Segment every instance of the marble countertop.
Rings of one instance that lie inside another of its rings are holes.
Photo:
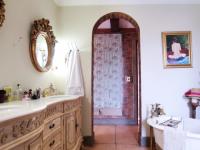
[[[39,111],[43,110],[44,109],[48,106],[55,103],[60,102],[77,99],[78,98],[82,96],[78,95],[54,95],[56,96],[51,96],[34,100],[20,101],[16,101],[5,103],[0,104],[0,122],[1,122],[18,117],[29,114]]]

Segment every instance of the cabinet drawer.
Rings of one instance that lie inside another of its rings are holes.
[[[44,142],[44,145],[43,150],[53,150],[56,149],[54,150],[58,149],[62,149],[62,145],[63,141],[62,143],[62,138],[61,129],[60,131],[55,134],[54,134],[46,139]]]
[[[61,124],[62,126],[61,121],[62,121],[61,117],[55,119],[51,121],[49,121],[49,122],[45,124],[43,134],[44,132],[44,139],[48,137],[50,135],[55,131],[59,129],[61,129]]]

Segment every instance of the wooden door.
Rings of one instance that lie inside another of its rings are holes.
[[[69,150],[73,149],[73,148],[76,144],[76,139],[77,141],[76,134],[76,116],[75,112],[71,112],[71,113],[65,115],[64,120],[64,130],[65,134],[64,132],[65,138],[64,136],[65,144],[65,150]]]
[[[137,53],[137,33],[124,33],[123,36],[122,40],[123,42],[123,47],[124,65],[124,91],[123,116],[124,116],[129,119],[133,119],[136,124],[138,124],[138,101],[137,97],[138,89],[138,76],[137,72],[138,72]],[[127,76],[130,79],[128,80],[127,81]]]

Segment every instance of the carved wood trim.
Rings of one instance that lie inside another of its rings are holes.
[[[24,149],[25,144],[28,142],[30,142],[28,141],[33,139],[31,138],[35,138],[35,136],[41,135],[43,130],[43,126],[41,126],[32,132],[29,132],[31,133],[25,135],[20,138],[18,138],[15,140],[13,140],[10,142],[1,146],[0,149],[1,150],[12,150],[10,149],[15,150],[19,146],[21,145]],[[22,149],[23,148],[19,149],[22,150]]]
[[[132,33],[137,34],[137,32],[135,28],[120,28],[120,31],[116,33],[126,34],[124,33]],[[94,34],[111,34],[114,33],[110,30],[112,29],[97,29]]]
[[[52,26],[49,25],[50,21],[47,19],[41,18],[43,19],[37,20],[35,20],[32,26],[31,33],[31,40],[36,40],[38,35],[38,33],[43,32],[44,32],[48,35],[49,39],[49,41],[52,45],[54,47],[56,42],[55,37],[52,30]]]
[[[68,101],[64,103],[64,111],[65,113],[71,111],[75,109],[77,109],[77,107],[81,107],[81,99],[79,98],[76,100],[72,101]]]
[[[120,19],[118,18],[124,19],[128,21],[134,26],[135,26],[135,27],[139,32],[139,27],[136,21],[130,16],[126,14],[119,12],[113,12],[109,13],[103,16],[98,20],[94,26],[93,31],[94,34],[95,32],[98,28],[99,25],[106,20],[111,19]]]
[[[0,147],[5,144],[12,141],[17,139],[33,131],[38,128],[43,124],[44,120],[44,115],[43,110],[42,112],[38,112],[33,114],[22,117],[16,118],[12,120],[7,121],[0,124]]]
[[[46,110],[45,111],[45,117],[46,119],[57,114],[62,113],[63,113],[63,103],[58,103],[56,104],[55,104],[48,106]]]
[[[52,26],[50,25],[50,21],[47,19],[41,18],[43,19],[37,20],[35,20],[33,24],[31,29],[30,40],[30,54],[31,60],[36,69],[40,72],[44,72],[49,70],[52,64],[52,61],[54,54],[56,40],[54,34],[52,30]],[[38,35],[42,35],[46,40],[48,48],[48,55],[47,62],[45,67],[41,67],[38,62],[36,55],[36,43]]]
[[[2,26],[5,19],[5,4],[3,0],[0,0],[0,28]]]

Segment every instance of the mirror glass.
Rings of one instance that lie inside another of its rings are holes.
[[[42,34],[39,34],[36,40],[36,58],[40,67],[43,68],[47,65],[48,57],[48,47],[47,42],[45,38]]]

